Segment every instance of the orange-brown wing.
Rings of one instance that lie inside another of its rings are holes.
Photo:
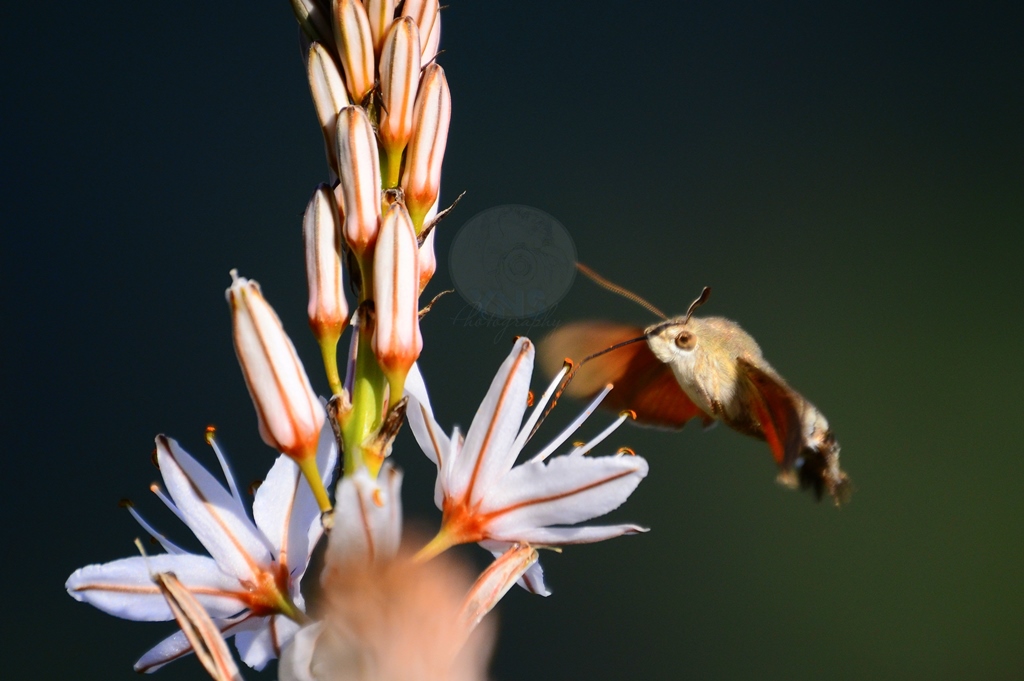
[[[602,403],[602,407],[616,411],[630,409],[635,412],[639,423],[663,427],[680,428],[692,418],[700,417],[707,423],[712,419],[696,406],[680,387],[669,367],[655,357],[644,340],[617,349],[589,361],[581,367],[564,393],[577,398],[592,397],[610,382],[615,386]],[[626,340],[643,336],[642,328],[597,321],[573,323],[560,327],[539,343],[539,358],[543,371],[552,376],[561,368],[565,357],[578,364],[586,357]]]
[[[741,379],[745,381],[751,409],[760,426],[778,464],[784,470],[790,470],[800,455],[803,448],[803,429],[800,413],[800,407],[803,400],[777,376],[760,369],[741,357],[737,362]]]

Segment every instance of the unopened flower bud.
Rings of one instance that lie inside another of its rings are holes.
[[[421,44],[421,63],[423,68],[436,57],[439,42],[441,21],[438,0],[406,0],[402,8],[403,15],[411,17],[417,23]]]
[[[264,298],[257,283],[237,276],[237,272],[232,270],[232,286],[225,292],[232,314],[234,347],[258,417],[260,434],[268,445],[293,458],[305,474],[322,509],[329,509],[330,505],[316,466],[316,455],[321,431],[325,418],[325,411],[312,389],[301,362],[277,315]]]
[[[342,388],[337,365],[337,345],[348,319],[349,308],[344,293],[339,239],[340,227],[336,204],[333,193],[328,185],[321,183],[312,197],[305,213],[303,226],[309,299],[307,310],[310,325],[320,345],[333,394],[340,394]]]
[[[397,402],[403,394],[405,378],[421,351],[423,344],[419,326],[418,305],[419,284],[417,239],[408,212],[399,202],[391,205],[383,219],[375,251],[373,281],[376,318],[372,343],[373,351],[390,385],[391,403]]]
[[[348,89],[353,101],[359,105],[373,87],[375,65],[373,43],[368,17],[362,3],[357,0],[334,0],[333,8],[335,35]]]
[[[408,17],[402,17],[394,22],[388,34],[381,53],[380,68],[381,90],[384,110],[377,131],[387,155],[387,187],[398,185],[402,154],[412,133],[414,104],[420,75],[420,51],[418,30],[414,21]]]
[[[434,242],[435,230],[431,230],[420,247],[418,256],[419,272],[419,288],[420,294],[424,290],[431,279],[436,270],[437,264],[434,248]]]
[[[332,37],[331,23],[318,0],[291,0],[292,8],[301,27],[310,40],[322,42]]]
[[[436,270],[437,262],[434,247],[434,238],[436,230],[431,229],[425,238],[419,248],[418,262],[419,266],[419,289],[421,294],[426,287]],[[428,226],[437,215],[439,202],[439,197],[427,214],[424,219],[424,226]]]
[[[415,104],[412,136],[408,145],[406,162],[401,184],[409,212],[418,233],[422,228],[425,215],[437,199],[451,113],[450,93],[443,69],[433,62],[424,70]]]
[[[364,0],[367,14],[375,53],[379,55],[386,35],[394,19],[396,0]]]
[[[338,116],[337,141],[338,172],[343,195],[344,225],[344,236],[351,250],[361,259],[376,239],[380,221],[381,185],[377,141],[368,117],[361,107],[352,106],[342,109]]]
[[[314,42],[309,51],[307,62],[307,72],[312,96],[327,148],[328,162],[337,173],[336,141],[337,115],[340,110],[350,104],[344,82],[332,56],[321,44]]]

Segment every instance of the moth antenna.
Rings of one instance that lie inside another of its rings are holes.
[[[656,315],[663,320],[668,320],[667,316],[661,311],[643,298],[623,287],[617,285],[604,278],[583,263],[577,262],[576,266],[579,271],[600,286],[633,302],[638,304]]]
[[[688,322],[693,313],[709,299],[711,292],[710,287],[705,286],[703,289],[701,294],[691,304],[688,309],[683,323]]]

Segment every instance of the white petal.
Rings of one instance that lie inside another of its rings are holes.
[[[244,663],[257,671],[262,670],[270,660],[280,657],[282,648],[289,643],[299,629],[299,625],[283,616],[277,615],[271,617],[253,618],[239,628],[235,637],[235,645]]]
[[[311,490],[294,461],[282,454],[275,462],[262,485],[257,490],[253,505],[253,512],[257,527],[266,535],[277,555],[277,559],[285,565],[294,577],[303,573],[313,550],[322,533],[319,507]],[[337,458],[337,448],[331,427],[326,424],[322,430],[317,455],[318,466],[325,486],[330,484]]]
[[[469,504],[475,504],[488,495],[494,485],[513,465],[518,454],[511,446],[518,434],[527,405],[529,386],[534,360],[534,346],[525,336],[516,342],[510,355],[502,364],[476,414],[466,437],[462,452],[451,471],[449,494],[453,496],[469,495]]]
[[[530,592],[545,597],[550,596],[551,592],[547,587],[544,578],[543,570],[539,561],[537,561],[527,569],[526,573],[517,581],[518,585]]]
[[[162,641],[145,653],[134,665],[135,671],[141,673],[152,673],[168,663],[194,653],[191,646],[183,632],[180,630]]]
[[[336,522],[330,536],[328,560],[341,562],[362,559],[372,561],[392,558],[397,551],[401,532],[401,508],[400,489],[402,473],[386,462],[377,480],[372,479],[366,469],[361,467],[355,474],[344,477],[337,487],[335,513]]]
[[[569,525],[605,514],[621,505],[647,474],[648,464],[643,458],[634,456],[577,457],[559,456],[546,462],[532,461],[517,466],[502,479],[501,483],[484,502],[480,511],[492,517],[487,530],[492,537],[513,540],[521,539],[524,531],[550,525]]]
[[[164,436],[157,436],[158,464],[169,493],[192,531],[217,562],[222,570],[240,579],[255,582],[261,567],[269,565],[272,559],[269,543],[249,519],[240,503],[204,468],[173,440]]]
[[[414,364],[406,378],[405,392],[410,398],[407,413],[408,423],[422,451],[440,469],[435,484],[435,504],[441,509],[445,490],[445,476],[441,474],[441,469],[451,463],[447,461],[451,445],[450,440],[434,418],[426,387],[417,364]]]
[[[281,656],[278,671],[280,681],[318,681],[312,672],[313,658],[318,639],[323,629],[324,624],[319,622],[303,628],[296,633],[291,644],[285,647]]]
[[[179,630],[159,643],[144,654],[134,665],[134,671],[142,673],[152,673],[169,663],[193,653],[191,646],[183,632]],[[244,615],[236,619],[228,620],[217,620],[216,623],[225,639],[231,636],[241,628],[245,627],[252,618],[248,615]]]
[[[91,565],[78,569],[70,576],[65,585],[71,596],[118,617],[139,621],[165,621],[174,618],[165,599],[150,576],[157,572],[173,572],[184,586],[192,592],[213,617],[226,617],[244,610],[248,605],[238,597],[243,592],[237,580],[221,571],[212,558],[190,554],[162,554],[149,557],[135,556],[100,565]]]
[[[583,544],[597,542],[625,535],[637,534],[647,532],[648,528],[630,524],[621,524],[606,526],[558,527],[539,528],[516,533],[517,538],[521,537],[521,541],[540,546]]]

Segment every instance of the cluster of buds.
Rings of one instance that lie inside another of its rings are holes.
[[[334,184],[318,187],[308,205],[304,226],[309,297],[308,318],[319,343],[333,393],[341,403],[335,411],[345,451],[346,470],[352,472],[361,462],[376,474],[391,443],[379,436],[389,413],[400,401],[407,375],[421,352],[419,297],[436,268],[432,225],[436,220],[441,168],[451,112],[450,94],[443,69],[434,62],[441,32],[438,0],[292,0],[307,51],[307,74]],[[337,364],[337,343],[349,320],[349,308],[345,300],[343,267],[357,297],[351,371],[344,385]]]

